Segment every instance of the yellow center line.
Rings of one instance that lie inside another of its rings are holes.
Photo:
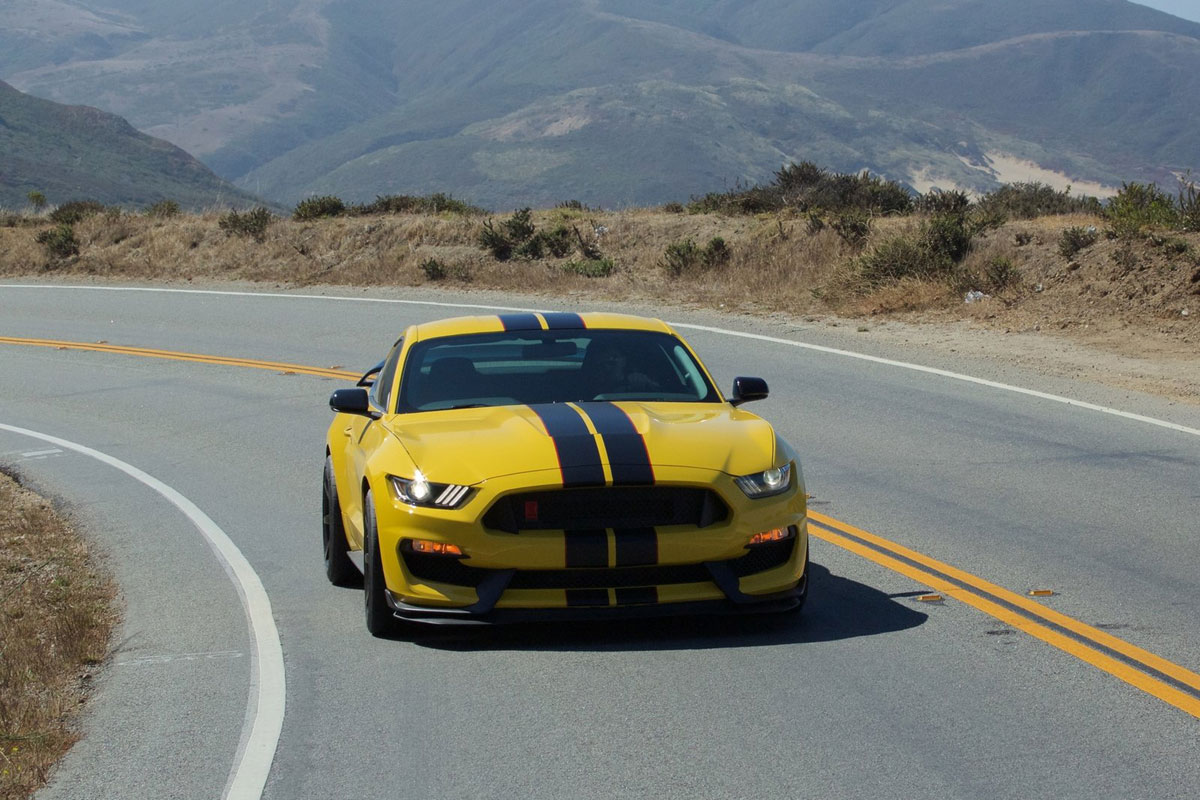
[[[233,366],[341,379],[357,378],[360,374],[334,368],[322,368],[288,363],[143,348],[112,345],[105,342],[94,343],[0,336],[0,344],[7,344],[42,347],[64,350],[90,351],[218,365]]]
[[[1088,644],[1093,644],[1129,658],[1200,693],[1200,675],[1119,638],[967,572],[813,510],[808,515],[819,526],[809,526],[812,535],[941,592],[1049,644],[1181,710],[1200,718],[1200,699]],[[359,374],[335,368],[323,368],[286,363],[95,343],[11,337],[0,337],[0,344],[6,344],[89,351],[249,368],[340,379],[356,379]],[[1043,624],[994,601],[993,597],[1047,623]],[[1084,641],[1063,634],[1050,626],[1058,626]]]
[[[1090,664],[1163,701],[1200,719],[1200,699],[1101,651],[1028,618],[936,574],[919,568],[832,531],[810,525],[809,534],[833,544],[954,598]],[[1200,692],[1200,676],[1188,670],[1116,637],[989,582],[890,541],[861,530],[828,516],[809,510],[810,518],[823,525],[849,533],[897,555],[916,561],[979,590],[1017,606],[1050,623],[1055,623],[1085,639],[1100,644],[1140,662]]]

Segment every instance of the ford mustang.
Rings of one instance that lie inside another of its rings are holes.
[[[558,312],[465,317],[413,325],[356,387],[333,392],[324,471],[322,535],[326,575],[335,585],[363,584],[367,629],[376,636],[390,634],[400,622],[473,623],[707,613],[790,611],[801,608],[807,593],[808,544],[805,491],[798,456],[769,423],[739,406],[768,396],[763,379],[738,377],[726,399],[689,345],[662,321],[617,314]]]

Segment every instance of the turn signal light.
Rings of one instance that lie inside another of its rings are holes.
[[[750,540],[749,544],[750,546],[780,541],[789,538],[792,534],[790,529],[786,528],[778,528],[756,534]]]
[[[456,545],[441,542],[437,542],[426,540],[412,540],[411,545],[413,552],[440,555],[460,557],[464,555],[460,547]]]

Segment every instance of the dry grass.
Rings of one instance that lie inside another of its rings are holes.
[[[1190,246],[1187,252],[1154,243],[1153,237],[1130,242],[1103,238],[1069,263],[1058,254],[1058,241],[1065,227],[1095,225],[1103,234],[1105,221],[1082,214],[1013,222],[976,237],[974,249],[952,277],[942,282],[912,279],[875,287],[857,279],[853,258],[863,250],[846,243],[829,227],[816,231],[804,216],[785,213],[753,216],[671,213],[656,208],[609,212],[559,208],[534,212],[533,223],[543,232],[564,224],[600,249],[615,267],[609,277],[589,278],[565,269],[578,252],[563,258],[498,261],[479,247],[484,217],[406,214],[338,218],[301,222],[278,217],[268,227],[262,239],[227,234],[219,226],[220,212],[160,219],[130,214],[99,214],[74,226],[81,254],[65,261],[51,261],[33,237],[49,223],[0,228],[0,275],[87,275],[133,281],[247,280],[289,285],[417,286],[433,284],[584,297],[597,301],[628,299],[752,312],[786,312],[794,314],[889,315],[911,320],[930,313],[937,319],[971,319],[1006,329],[1070,330],[1112,325],[1194,342],[1200,318],[1200,234],[1173,235]],[[729,261],[716,267],[694,266],[675,276],[662,266],[667,246],[689,240],[702,249],[716,236],[725,240]],[[917,230],[921,217],[874,219],[868,248],[885,239]],[[1005,287],[986,286],[987,269],[998,259],[1008,260],[1018,278]],[[976,287],[992,296],[988,304],[964,308],[962,293]],[[444,267],[445,278],[433,282],[421,266],[433,258]]]
[[[20,486],[11,477],[0,472],[0,799],[27,798],[45,782],[51,767],[77,739],[70,722],[87,695],[92,670],[105,657],[114,620],[115,586],[90,555],[87,546],[43,500]]]

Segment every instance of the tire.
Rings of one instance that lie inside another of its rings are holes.
[[[369,490],[364,499],[364,566],[363,579],[365,620],[368,631],[375,637],[386,637],[396,632],[398,626],[386,599],[386,588],[380,552],[376,516],[372,494]]]
[[[343,587],[352,587],[360,584],[361,576],[348,554],[348,544],[345,534],[331,458],[327,456],[325,460],[322,499],[322,540],[325,571],[327,578],[333,585]]]
[[[809,552],[805,553],[805,561],[800,580],[802,587],[803,587],[800,595],[798,604],[786,613],[793,615],[800,615],[803,609],[809,594]]]

